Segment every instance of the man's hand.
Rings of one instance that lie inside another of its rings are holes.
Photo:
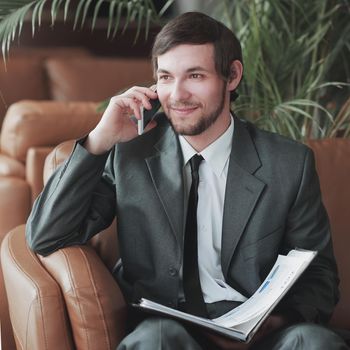
[[[277,315],[270,315],[261,326],[259,330],[255,335],[251,341],[247,344],[236,341],[210,333],[206,333],[204,334],[223,350],[244,350],[248,349],[253,345],[264,338],[268,335],[284,327],[285,327],[292,323],[285,317],[281,315],[275,314]]]
[[[137,125],[130,118],[133,114],[137,119],[141,119],[141,114],[140,109],[142,106],[147,109],[151,109],[151,105],[148,99],[153,99],[157,98],[157,93],[152,90],[152,88],[135,86],[131,88],[123,93],[123,94],[112,97],[106,110],[97,126],[90,133],[84,145],[84,146],[90,153],[97,154],[102,154],[108,151],[116,144],[121,142],[125,142],[137,137]],[[152,121],[145,130],[146,132],[156,126],[156,122]]]

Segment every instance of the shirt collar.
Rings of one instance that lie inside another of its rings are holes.
[[[221,136],[199,153],[203,156],[204,159],[212,169],[217,176],[220,177],[231,152],[233,132],[234,132],[234,120],[231,114],[231,122],[229,126],[225,132]],[[184,165],[196,154],[197,154],[196,150],[192,147],[182,135],[179,135],[179,140],[183,155],[184,161]]]

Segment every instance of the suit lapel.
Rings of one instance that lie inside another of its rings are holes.
[[[256,178],[253,174],[261,165],[260,161],[246,124],[235,117],[235,129],[233,137],[225,195],[222,234],[222,255],[221,260],[223,272],[226,278],[231,259],[248,221],[265,186],[263,182]],[[160,141],[155,146],[155,154],[145,159],[156,191],[167,216],[172,229],[180,244],[183,238],[184,222],[183,208],[184,204],[183,163],[181,148],[177,138],[171,127],[168,127]]]
[[[177,138],[171,127],[168,127],[164,135],[161,139],[155,146],[156,154],[145,159],[154,185],[159,198],[162,204],[170,223],[172,229],[174,233],[178,238],[180,243],[182,242],[184,213],[183,214],[184,198],[184,189],[182,169],[183,169],[183,159],[180,146]]]
[[[235,127],[230,158],[228,174],[225,195],[222,234],[222,251],[221,262],[223,272],[226,279],[231,260],[238,243],[257,202],[265,186],[263,182],[256,178],[253,174],[261,165],[260,161],[246,124],[235,117]]]

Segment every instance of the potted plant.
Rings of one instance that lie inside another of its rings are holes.
[[[350,136],[350,100],[349,96],[350,66],[349,60],[350,24],[348,20],[350,12],[350,0],[333,1],[269,0],[235,1],[226,0],[218,1],[208,0],[201,3],[201,10],[210,14],[222,21],[238,35],[243,47],[245,69],[244,78],[239,90],[241,97],[235,102],[235,111],[241,116],[256,123],[261,127],[303,141],[307,139],[339,136],[346,137]],[[64,19],[73,18],[73,30],[86,24],[88,11],[92,12],[91,29],[94,30],[102,5],[108,5],[108,20],[106,36],[116,36],[122,23],[123,31],[132,22],[136,22],[137,28],[135,40],[139,37],[142,27],[146,36],[151,22],[159,22],[165,12],[174,1],[165,1],[160,11],[156,10],[155,1],[147,0],[77,0],[74,5],[70,0],[55,0],[48,4],[43,0],[30,1],[26,0],[3,1],[0,10],[0,36],[3,56],[6,57],[12,41],[19,35],[26,16],[30,16],[33,33],[40,24],[44,9],[49,10],[53,26],[60,14]]]
[[[350,28],[349,16],[350,12],[350,2],[346,0],[342,1],[268,1],[254,0],[252,1],[222,1],[211,9],[214,16],[224,21],[238,36],[242,44],[245,68],[240,97],[236,103],[235,110],[239,114],[256,123],[262,128],[277,132],[302,141],[307,139],[339,136],[346,137],[350,136],[350,100],[349,96],[350,66],[349,56]]]

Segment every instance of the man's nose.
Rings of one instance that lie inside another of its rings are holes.
[[[190,91],[188,90],[183,82],[182,82],[179,81],[174,83],[172,88],[171,95],[171,100],[174,101],[184,101],[189,99],[191,95]]]

